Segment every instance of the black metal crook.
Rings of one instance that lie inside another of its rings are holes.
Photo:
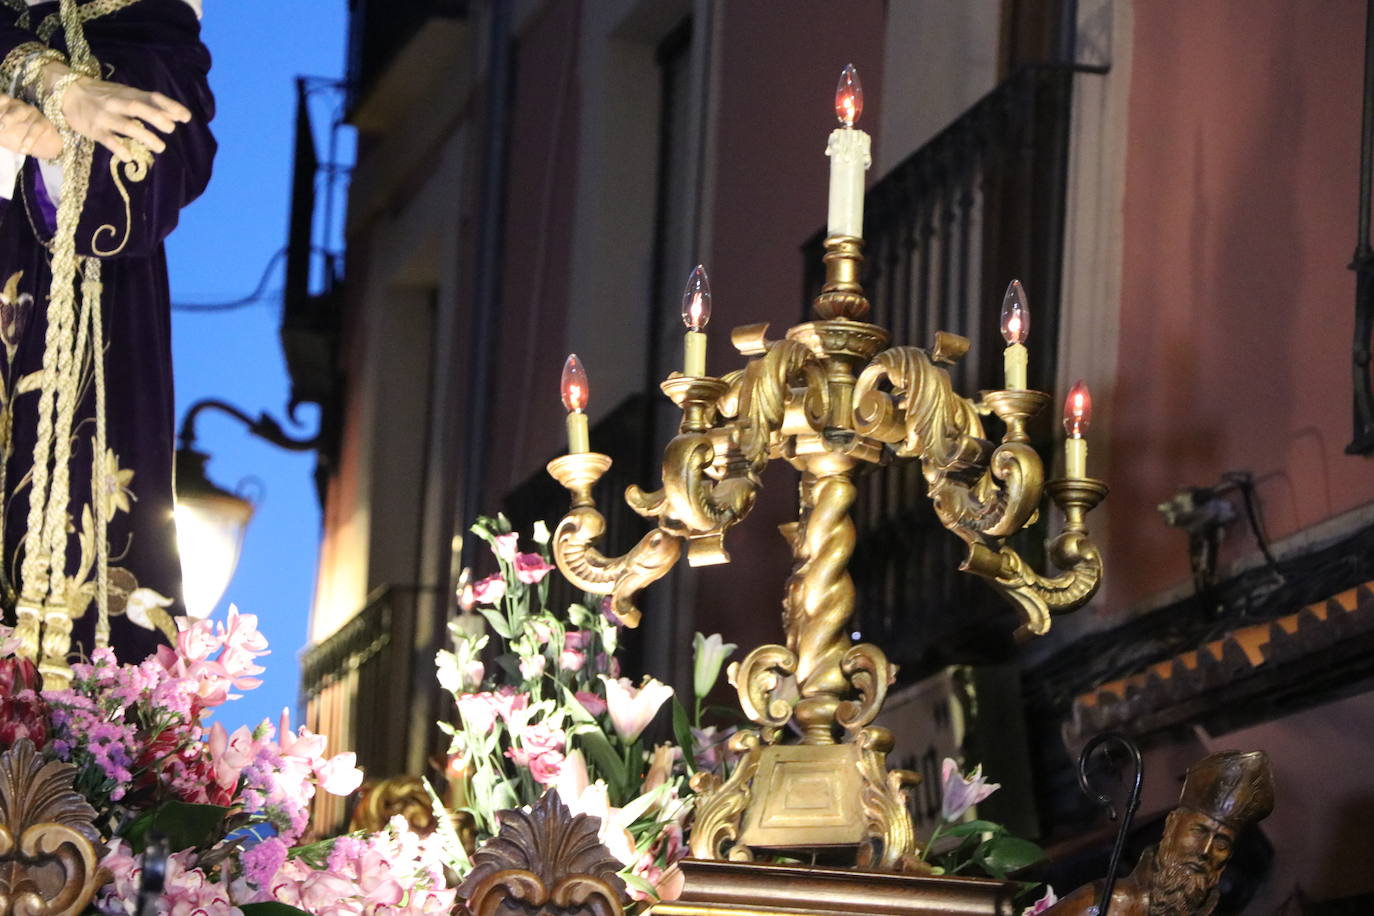
[[[1111,819],[1120,821],[1103,889],[1098,901],[1097,916],[1107,916],[1116,879],[1119,862],[1130,827],[1139,805],[1143,781],[1143,760],[1138,746],[1123,734],[1113,731],[1097,735],[1086,744],[1078,757],[1078,779],[1081,790],[1096,804],[1106,809]],[[1088,764],[1093,752],[1109,742],[1117,744],[1128,752],[1134,767],[1134,781],[1128,796],[1126,809],[1123,816],[1119,818],[1116,808],[1110,797],[1094,789],[1088,779]]]
[[[165,886],[169,854],[169,845],[166,838],[158,833],[149,836],[143,857],[137,907],[138,916],[155,916],[157,909],[156,903],[161,896]]]

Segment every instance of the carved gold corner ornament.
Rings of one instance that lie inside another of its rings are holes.
[[[84,912],[97,890],[111,879],[100,865],[99,834],[94,826],[95,810],[73,787],[77,768],[57,761],[43,762],[28,739],[21,739],[0,756],[0,916],[39,914],[46,916],[72,916]]]
[[[474,867],[457,891],[473,916],[493,916],[498,913],[531,916],[624,916],[625,884],[618,874],[622,864],[598,841],[599,819],[585,815],[572,815],[553,790],[546,792],[529,810],[515,809],[500,812],[500,833],[477,850],[473,857]]]
[[[931,348],[890,347],[886,330],[861,321],[870,306],[859,285],[862,240],[838,236],[825,240],[827,280],[815,303],[819,319],[790,328],[782,340],[768,340],[766,323],[736,328],[731,340],[749,363],[720,379],[670,375],[661,388],[683,410],[680,431],[663,453],[662,488],[652,493],[628,487],[626,503],[656,524],[624,557],[605,557],[594,546],[606,528],[591,491],[612,461],[599,453],[569,454],[549,464],[550,473],[572,494],[572,507],[554,532],[553,551],[560,570],[578,587],[610,597],[614,612],[631,627],[640,620],[633,594],[665,575],[685,548],[691,565],[728,562],[723,536],[752,509],[766,464],[782,459],[801,472],[798,520],[782,527],[795,559],[783,601],[786,644],[756,647],[733,672],[741,706],[757,727],[733,738],[743,762],[723,785],[702,785],[691,849],[696,858],[750,861],[756,849],[857,847],[859,863],[882,869],[916,868],[917,850],[904,792],[916,775],[886,768],[891,734],[872,725],[896,672],[879,647],[850,640],[856,590],[847,569],[857,538],[850,511],[856,496],[855,476],[864,466],[919,461],[938,519],[968,548],[960,569],[979,575],[1020,612],[1020,637],[1047,633],[1052,615],[1081,608],[1097,590],[1103,575],[1102,557],[1088,535],[1084,517],[1107,494],[1104,483],[1084,478],[1045,482],[1042,461],[1029,443],[1026,424],[1049,403],[1049,395],[1033,390],[983,391],[977,402],[954,393],[947,368],[968,352],[967,339],[940,331]],[[1047,492],[1066,518],[1048,553],[1060,572],[1050,576],[1033,569],[1006,541],[1035,520]],[[995,415],[1005,428],[999,442],[990,440],[982,417]],[[803,735],[799,745],[779,740],[789,722]]]

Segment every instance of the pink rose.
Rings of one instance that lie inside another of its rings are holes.
[[[470,694],[462,694],[456,701],[466,730],[481,734],[489,734],[495,724],[499,708],[494,701],[494,695],[488,692]]]
[[[506,586],[503,577],[499,574],[494,574],[479,581],[473,585],[473,598],[478,604],[496,605],[504,596],[506,592]]]
[[[590,631],[582,630],[570,630],[565,633],[564,640],[564,648],[568,649],[585,650],[590,644],[593,635]]]
[[[565,671],[574,672],[580,671],[586,663],[586,657],[585,653],[579,650],[571,649],[566,649],[560,654],[559,663],[560,669]]]
[[[516,574],[520,581],[526,584],[536,584],[542,581],[554,567],[545,560],[541,555],[533,553],[520,553],[515,559]]]
[[[514,713],[526,709],[529,704],[529,695],[522,693],[518,693],[514,687],[509,685],[504,685],[492,694],[488,694],[497,712],[503,721],[509,724],[514,717]]]
[[[548,752],[530,758],[529,767],[532,778],[539,784],[545,786],[553,785],[558,780],[564,761],[564,756],[557,752]]]
[[[543,675],[546,667],[546,658],[542,655],[537,655],[519,658],[519,669],[523,678],[528,681],[537,679]]]

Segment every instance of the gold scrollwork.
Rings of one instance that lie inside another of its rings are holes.
[[[698,802],[693,827],[689,841],[692,856],[701,859],[729,859],[735,861],[753,861],[753,854],[749,848],[737,843],[742,818],[753,797],[752,784],[759,767],[762,751],[759,733],[751,730],[742,730],[731,737],[729,746],[732,751],[744,754],[728,780]]]
[[[97,890],[110,880],[107,872],[99,866],[99,834],[93,825],[97,813],[73,787],[77,768],[65,763],[42,761],[29,739],[21,739],[0,757],[0,913],[70,916],[84,912]]]
[[[846,700],[840,703],[836,712],[836,720],[847,732],[856,732],[871,724],[878,714],[886,698],[888,686],[895,680],[896,666],[891,663],[881,649],[871,644],[863,643],[852,646],[845,654],[841,662],[841,670],[857,693],[857,699]]]
[[[742,709],[750,720],[768,729],[776,730],[786,725],[792,714],[793,703],[777,696],[777,689],[785,678],[795,674],[798,660],[795,653],[782,645],[766,644],[755,648],[740,662],[731,665],[731,677],[736,685]]]
[[[127,146],[134,158],[123,163],[112,155],[109,166],[114,185],[124,205],[125,224],[123,236],[113,248],[105,249],[100,248],[100,238],[106,234],[112,237],[118,237],[118,229],[111,224],[103,224],[93,233],[90,245],[92,253],[99,257],[109,257],[120,253],[127,245],[132,233],[132,220],[131,199],[123,179],[136,183],[145,180],[153,163],[153,153],[139,142],[130,140]]]

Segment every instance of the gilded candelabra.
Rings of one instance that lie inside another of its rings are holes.
[[[942,524],[968,545],[962,569],[983,577],[1021,612],[1023,635],[1046,633],[1053,614],[1080,608],[1102,581],[1103,563],[1083,519],[1107,492],[1103,482],[1079,477],[1045,482],[1042,461],[1028,442],[1026,423],[1050,401],[1044,392],[1025,389],[983,391],[978,402],[954,394],[947,370],[968,348],[968,340],[941,331],[930,349],[889,347],[886,330],[863,321],[870,307],[858,281],[862,241],[836,234],[826,240],[826,283],[815,303],[817,319],[791,328],[782,340],[769,340],[763,324],[737,328],[731,338],[748,365],[721,378],[670,375],[661,388],[682,410],[680,432],[665,449],[660,491],[626,490],[628,504],[656,525],[623,557],[606,557],[594,547],[605,526],[590,493],[612,460],[593,451],[569,454],[550,462],[549,472],[572,493],[572,508],[556,528],[552,547],[559,568],[577,587],[610,597],[614,612],[630,627],[638,623],[634,593],[666,574],[685,548],[691,566],[728,562],[723,538],[751,510],[766,462],[782,458],[801,472],[799,518],[783,528],[795,558],[783,603],[786,644],[756,647],[733,671],[740,704],[757,727],[732,738],[742,760],[726,782],[698,780],[701,799],[690,844],[694,857],[750,860],[754,850],[857,846],[859,864],[887,868],[915,868],[917,847],[904,795],[915,774],[886,767],[892,736],[873,724],[895,671],[879,647],[850,640],[856,590],[847,569],[856,539],[850,512],[861,465],[919,460]],[[1035,517],[1045,490],[1065,514],[1064,528],[1050,546],[1058,575],[1041,575],[1006,543]],[[987,438],[981,416],[994,413],[1005,428],[999,444]],[[799,744],[781,741],[789,721],[801,735]]]

